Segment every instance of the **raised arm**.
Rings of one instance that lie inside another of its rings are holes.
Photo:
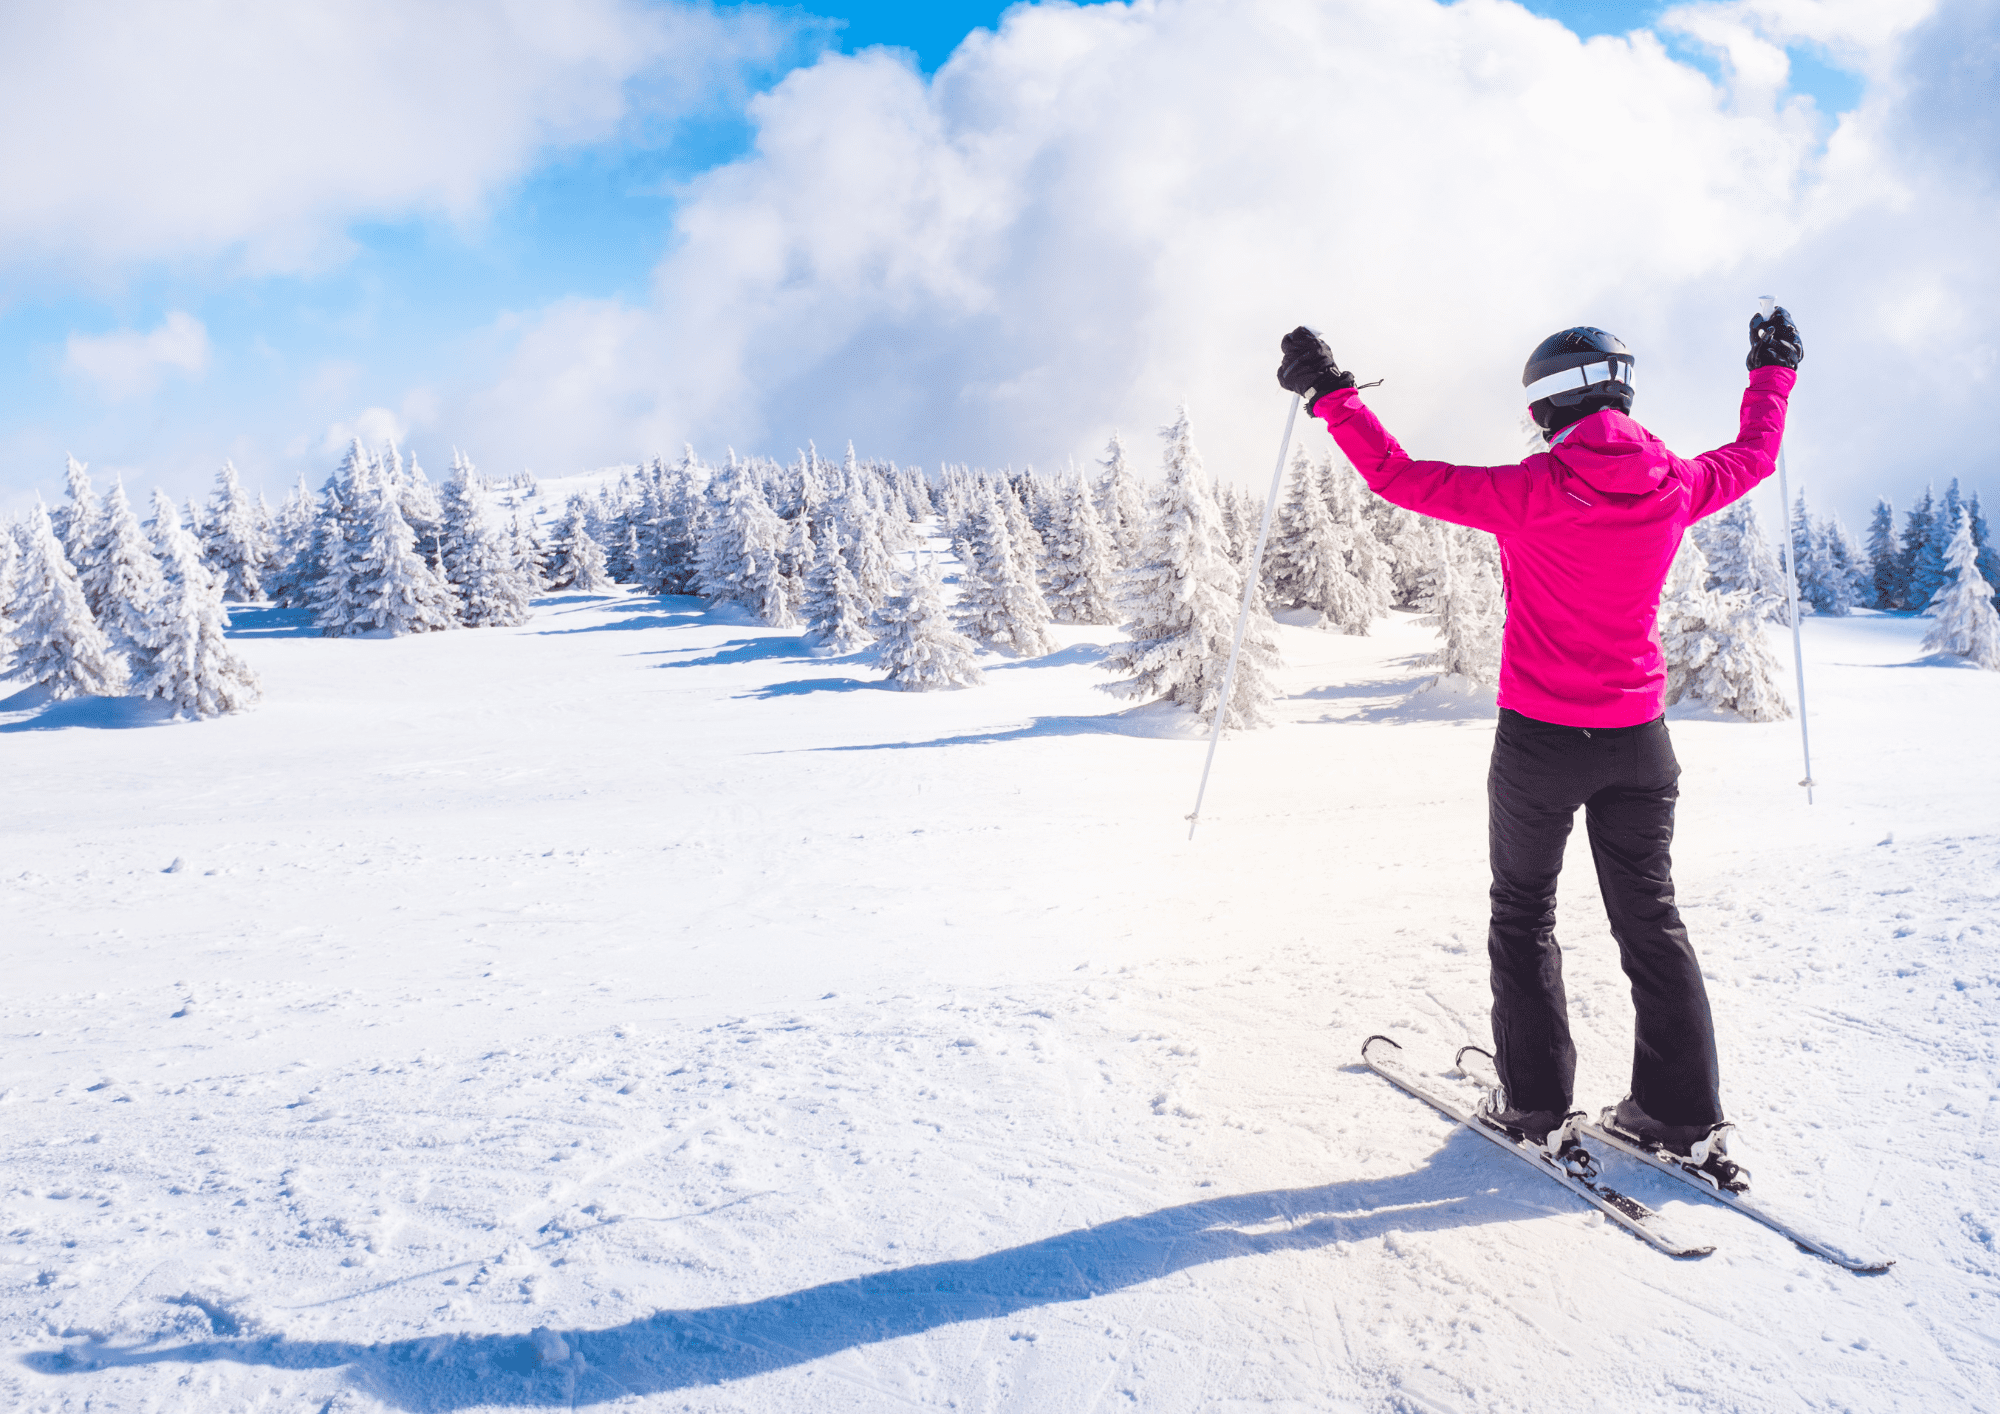
[[[1792,368],[1776,364],[1753,368],[1741,405],[1739,435],[1735,441],[1692,459],[1696,474],[1691,490],[1691,513],[1696,520],[1709,515],[1738,500],[1773,473],[1782,440],[1789,394],[1798,376]]]
[[[1517,531],[1526,512],[1529,479],[1523,465],[1471,466],[1411,459],[1351,388],[1326,394],[1312,409],[1323,420],[1339,446],[1371,488],[1393,504],[1440,519],[1495,533]]]
[[[1324,339],[1303,325],[1284,338],[1278,382],[1303,398],[1310,414],[1323,419],[1334,438],[1370,487],[1394,504],[1445,520],[1496,533],[1515,530],[1524,515],[1528,492],[1526,471],[1522,466],[1476,467],[1412,460],[1359,398],[1353,375],[1340,369]]]

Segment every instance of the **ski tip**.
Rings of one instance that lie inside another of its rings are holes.
[[[1487,1061],[1493,1063],[1497,1066],[1497,1061],[1491,1052],[1482,1047],[1472,1044],[1468,1044],[1459,1048],[1454,1057],[1453,1068],[1464,1074],[1463,1060],[1464,1056],[1470,1053],[1485,1057]]]
[[[1389,1036],[1377,1033],[1369,1036],[1364,1042],[1360,1051],[1365,1062],[1368,1056],[1369,1048],[1377,1041],[1384,1042],[1398,1050],[1402,1049],[1400,1045]]]

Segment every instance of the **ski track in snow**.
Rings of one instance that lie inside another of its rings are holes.
[[[239,610],[235,638],[267,684],[267,705],[248,717],[169,727],[90,704],[0,703],[7,795],[0,891],[9,984],[0,1007],[0,1403],[21,1410],[903,1409],[1472,1411],[1547,1408],[1968,1411],[2000,1405],[2000,1186],[1994,1175],[2000,852],[1991,733],[2000,679],[1920,656],[1921,622],[1873,616],[1807,622],[1819,803],[1797,790],[1797,728],[1675,715],[1684,789],[1677,863],[1685,913],[1711,979],[1730,1107],[1762,1193],[1899,1260],[1887,1275],[1857,1278],[1629,1163],[1606,1161],[1613,1181],[1714,1240],[1710,1259],[1667,1260],[1361,1068],[1361,1039],[1385,1030],[1434,1071],[1465,1041],[1485,1043],[1483,780],[1491,704],[1415,693],[1430,635],[1400,616],[1361,640],[1284,627],[1283,726],[1224,743],[1197,841],[1183,840],[1203,743],[1173,712],[1118,710],[1095,666],[1110,629],[1065,629],[1050,659],[988,662],[990,687],[932,696],[880,692],[870,671],[691,600],[553,595],[528,626],[382,642],[317,640],[281,611]],[[1586,1105],[1622,1094],[1631,1016],[1579,830],[1565,876],[1561,923]]]

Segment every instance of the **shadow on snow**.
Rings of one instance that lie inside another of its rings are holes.
[[[846,692],[876,690],[897,691],[895,685],[887,680],[869,681],[844,677],[833,678],[803,679],[771,684],[737,695],[738,700],[770,700],[775,698],[825,692]]]
[[[234,603],[227,606],[228,622],[225,636],[230,639],[275,638],[315,638],[322,635],[312,620],[312,610],[304,607],[281,607],[269,604]]]
[[[1494,1184],[1482,1141],[1460,1129],[1420,1169],[1393,1177],[1213,1198],[1103,1223],[986,1255],[879,1272],[738,1304],[664,1311],[609,1329],[556,1331],[570,1356],[548,1364],[527,1334],[450,1335],[370,1344],[266,1338],[208,1341],[156,1349],[84,1344],[26,1355],[22,1363],[46,1375],[142,1366],[222,1362],[296,1370],[348,1367],[355,1389],[400,1409],[426,1411],[587,1405],[738,1380],[798,1366],[838,1353],[945,1327],[1118,1292],[1208,1263],[1369,1240],[1394,1231],[1435,1231],[1518,1218],[1525,1200]],[[226,1310],[217,1329],[239,1324]]]
[[[31,712],[18,720],[0,722],[0,734],[71,729],[121,730],[169,724],[174,720],[174,708],[160,699],[89,696],[57,701],[45,687],[31,687],[0,700],[0,717]]]

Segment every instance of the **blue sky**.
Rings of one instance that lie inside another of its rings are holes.
[[[57,231],[46,250],[9,250],[1,233],[0,302],[0,502],[15,506],[30,489],[53,493],[64,452],[188,491],[226,455],[275,496],[300,471],[317,483],[332,458],[331,443],[369,410],[402,426],[428,465],[441,469],[461,439],[495,472],[531,457],[547,473],[556,438],[514,448],[479,444],[481,423],[462,413],[479,390],[504,388],[523,334],[574,302],[637,311],[654,299],[691,181],[752,153],[760,119],[744,102],[825,51],[892,45],[911,51],[922,74],[934,73],[974,28],[995,26],[1005,6],[937,0],[921,6],[886,4],[714,11],[723,29],[745,14],[761,14],[763,40],[744,40],[727,60],[728,82],[683,84],[672,102],[649,101],[645,74],[627,78],[629,102],[580,138],[535,144],[465,200],[393,194],[361,200],[317,229],[313,254],[266,256],[257,231],[133,242],[86,260]],[[1791,89],[1818,104],[1822,141],[1837,116],[1860,103],[1865,82],[1814,41],[1787,42]],[[1621,34],[1658,23],[1662,5],[1545,1],[1528,7],[1584,36]],[[1712,50],[1667,33],[1668,54],[1720,84],[1729,72]],[[181,346],[156,333],[175,312],[197,323],[203,343]],[[84,194],[105,206],[97,228],[120,221],[115,193]],[[939,450],[914,443],[884,451],[926,459]],[[605,444],[578,436],[578,457],[599,456]],[[1063,450],[1023,446],[1025,459]],[[972,445],[965,457],[992,455],[995,447]],[[632,445],[627,456],[670,449]]]

